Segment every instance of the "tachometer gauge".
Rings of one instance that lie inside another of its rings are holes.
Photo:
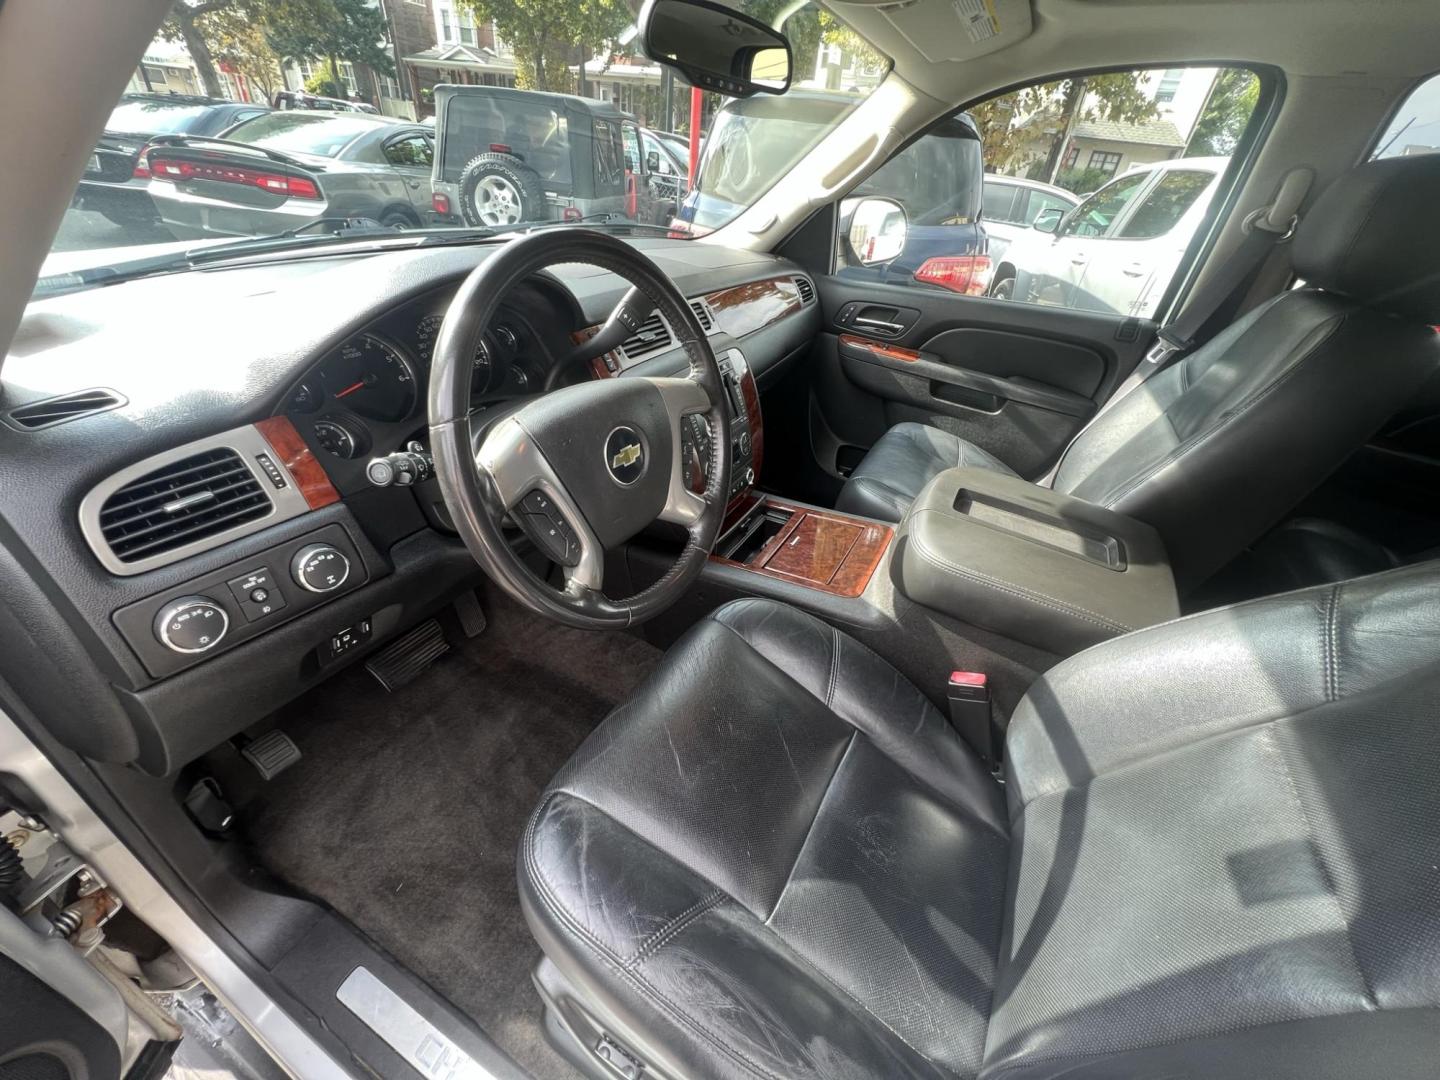
[[[321,379],[326,400],[342,405],[358,415],[371,419],[390,422],[403,420],[413,412],[418,398],[417,384],[409,364],[399,350],[374,334],[362,334],[342,345],[321,368]]]

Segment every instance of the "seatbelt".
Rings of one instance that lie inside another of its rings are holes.
[[[1157,340],[1136,368],[1073,438],[1054,466],[1039,482],[1041,486],[1051,486],[1069,449],[1085,432],[1132,391],[1185,354],[1194,345],[1196,337],[1223,306],[1259,269],[1276,246],[1291,239],[1298,223],[1298,210],[1314,180],[1314,170],[1306,166],[1297,166],[1284,174],[1270,203],[1251,212],[1242,223],[1243,241],[1221,271],[1211,275],[1189,300],[1180,314],[1157,332]]]

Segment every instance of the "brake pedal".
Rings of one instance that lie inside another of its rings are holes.
[[[295,743],[282,730],[274,729],[247,743],[241,750],[241,754],[256,770],[264,781],[268,781],[300,760],[303,755]]]
[[[370,659],[366,664],[366,669],[388,692],[394,692],[413,681],[450,648],[439,622],[433,618],[417,626]]]

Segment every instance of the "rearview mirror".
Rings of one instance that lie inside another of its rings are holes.
[[[847,240],[849,261],[856,265],[873,266],[887,263],[898,257],[904,249],[908,232],[908,222],[905,210],[898,202],[888,198],[868,197],[860,200],[851,209],[844,208],[849,222],[844,234]]]
[[[736,97],[747,97],[759,92],[782,94],[789,88],[791,76],[791,49],[784,36],[758,20],[708,0],[647,0],[638,20],[639,39],[648,58],[678,71],[694,86]]]
[[[1031,227],[1037,231],[1049,234],[1057,233],[1065,214],[1064,209],[1059,207],[1049,207],[1040,211],[1032,221]]]

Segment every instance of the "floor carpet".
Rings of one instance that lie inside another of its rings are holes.
[[[515,858],[521,831],[546,783],[593,727],[629,694],[662,653],[630,634],[579,632],[534,616],[501,597],[485,600],[490,625],[482,635],[455,647],[414,683],[390,695],[360,667],[348,671],[285,709],[280,725],[299,745],[304,759],[270,783],[246,815],[246,830],[259,858],[276,875],[326,902],[472,1017],[496,1042],[539,1078],[574,1075],[542,1038],[539,1003],[528,976],[539,954],[519,911]]]

